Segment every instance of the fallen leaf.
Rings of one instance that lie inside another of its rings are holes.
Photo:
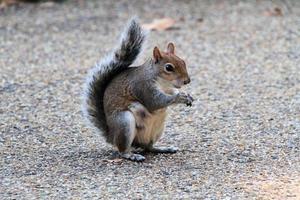
[[[266,12],[264,14],[267,16],[283,16],[283,14],[281,8],[277,7],[276,7],[271,10],[264,11]]]
[[[161,18],[163,19],[158,19],[152,20],[154,21],[148,24],[144,24],[142,25],[143,27],[144,28],[148,30],[156,30],[161,31],[166,30],[172,28],[175,23],[175,20],[171,18]]]
[[[203,22],[203,18],[198,18],[197,21],[199,22]]]

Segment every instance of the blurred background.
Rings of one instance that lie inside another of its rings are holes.
[[[0,195],[3,199],[18,198],[102,198],[171,199],[185,198],[208,199],[300,199],[300,53],[300,2],[296,0],[269,1],[265,0],[248,1],[232,0],[228,1],[218,0],[182,0],[148,1],[144,0],[100,1],[93,0],[35,1],[0,0],[0,179]],[[100,59],[114,47],[125,24],[133,16],[137,16],[145,29],[149,30],[146,47],[136,64],[141,64],[152,55],[152,48],[157,45],[163,50],[170,41],[175,42],[177,54],[186,61],[192,81],[186,89],[197,100],[191,109],[181,106],[172,107],[164,136],[158,144],[178,146],[180,150],[176,155],[146,155],[146,161],[141,164],[118,160],[113,157],[113,148],[105,143],[99,133],[94,132],[85,124],[81,111],[82,86],[88,70]]]

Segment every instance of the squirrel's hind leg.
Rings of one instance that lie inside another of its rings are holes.
[[[108,120],[109,128],[112,133],[114,136],[114,143],[117,147],[119,151],[121,157],[132,161],[141,161],[145,160],[145,157],[139,154],[135,154],[131,152],[131,146],[135,136],[136,126],[135,119],[133,115],[130,111],[123,111],[125,112],[120,112],[114,115],[116,115],[113,120]]]

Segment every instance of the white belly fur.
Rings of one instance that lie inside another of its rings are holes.
[[[166,109],[161,109],[156,111],[153,113],[149,114],[146,118],[142,120],[143,122],[144,127],[141,129],[137,128],[136,131],[136,135],[134,141],[139,144],[143,145],[147,145],[151,143],[155,143],[161,136],[163,132],[164,128],[165,119],[167,115]],[[137,117],[139,116],[134,116]]]

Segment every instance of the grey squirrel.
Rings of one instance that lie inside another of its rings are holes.
[[[136,19],[132,19],[123,33],[119,46],[106,58],[100,61],[90,72],[86,82],[84,103],[83,110],[86,117],[92,124],[102,132],[107,142],[116,146],[121,157],[127,159],[134,161],[142,161],[146,159],[143,155],[137,154],[131,152],[131,147],[140,147],[149,152],[162,153],[175,153],[178,148],[170,147],[154,147],[153,145],[160,137],[164,129],[164,124],[167,113],[166,110],[169,105],[181,103],[190,106],[192,105],[193,99],[190,95],[176,90],[186,84],[190,83],[190,79],[187,71],[185,62],[175,55],[175,47],[173,43],[168,43],[166,52],[161,52],[156,46],[153,50],[153,57],[140,66],[130,66],[136,59],[140,52],[145,39],[145,33],[139,24]]]

